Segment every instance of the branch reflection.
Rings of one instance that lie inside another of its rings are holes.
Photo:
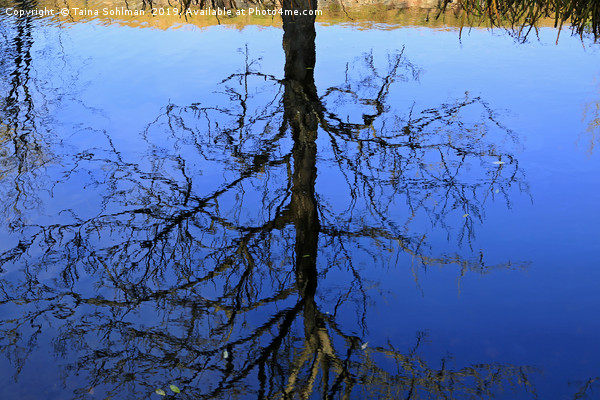
[[[32,46],[34,41],[32,34],[34,20],[30,15],[16,20],[16,25],[2,23],[0,38],[0,75],[2,79],[2,92],[7,94],[0,99],[0,190],[5,206],[18,215],[25,209],[34,209],[39,206],[36,194],[40,187],[34,187],[35,177],[39,178],[38,170],[49,161],[47,140],[42,133],[34,100],[35,93],[32,65]],[[21,1],[16,6],[26,10],[34,8],[36,3]],[[4,207],[2,214],[5,220],[9,218]]]
[[[75,386],[74,398],[85,398],[91,393],[104,398],[141,398],[174,382],[186,398],[371,398],[492,397],[506,386],[533,392],[528,378],[531,368],[490,364],[456,367],[446,358],[437,367],[420,354],[425,335],[419,333],[412,349],[399,349],[392,343],[367,344],[368,274],[360,260],[367,259],[376,266],[387,265],[390,251],[401,264],[412,258],[415,268],[436,265],[457,265],[461,274],[521,265],[488,265],[482,251],[476,257],[438,252],[428,239],[428,231],[443,229],[450,240],[470,247],[487,203],[501,198],[510,207],[510,193],[528,189],[512,148],[518,145],[516,135],[500,123],[496,114],[484,100],[467,94],[454,102],[420,110],[414,105],[402,116],[388,98],[397,83],[417,78],[419,71],[402,52],[390,56],[383,71],[371,53],[349,64],[344,82],[319,94],[313,77],[316,59],[314,17],[283,17],[284,79],[258,72],[247,50],[244,71],[228,76],[221,84],[225,104],[170,105],[142,132],[147,148],[144,159],[129,162],[107,134],[107,146],[76,157],[76,169],[90,172],[85,187],[98,193],[102,200],[98,211],[63,209],[61,222],[45,225],[28,224],[20,228],[21,242],[0,255],[0,265],[11,274],[0,282],[0,304],[13,318],[3,319],[0,350],[14,364],[16,379],[43,335],[52,335],[53,354],[61,361],[66,384]],[[284,9],[317,7],[315,1],[284,2]]]

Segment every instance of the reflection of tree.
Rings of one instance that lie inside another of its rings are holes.
[[[423,231],[426,224],[444,228],[450,236],[470,243],[487,200],[500,196],[508,202],[509,193],[522,179],[516,158],[494,139],[499,135],[515,140],[482,99],[470,97],[419,112],[413,107],[405,118],[392,109],[387,97],[396,81],[414,77],[416,70],[401,52],[389,59],[387,71],[380,73],[371,54],[349,66],[346,82],[319,95],[313,78],[316,57],[314,18],[284,18],[285,78],[281,80],[255,71],[248,59],[244,71],[223,81],[228,106],[171,106],[143,132],[149,147],[146,158],[132,163],[106,137],[110,145],[75,156],[75,169],[89,171],[87,186],[103,194],[100,211],[64,210],[56,224],[23,227],[20,244],[0,255],[0,266],[24,265],[0,284],[1,305],[21,315],[2,324],[1,350],[20,368],[42,333],[54,332],[54,352],[67,358],[66,375],[85,375],[88,387],[76,393],[83,398],[90,387],[106,396],[140,398],[172,381],[189,397],[216,398],[233,397],[290,398],[367,396],[380,398],[477,397],[493,396],[503,384],[529,386],[526,369],[503,365],[481,365],[453,369],[448,361],[435,368],[419,355],[420,340],[407,355],[391,346],[366,345],[367,279],[358,260],[365,255],[382,265],[384,249],[410,255],[422,265],[459,264],[461,272],[490,270],[482,255],[475,260],[452,254],[436,254]],[[319,187],[317,171],[342,178],[333,197]],[[199,171],[222,177],[224,184],[212,187],[213,178],[205,182]],[[315,1],[298,4],[284,3],[285,9],[317,7]],[[459,232],[453,232],[451,217],[465,222]],[[61,272],[51,281],[40,277],[59,267]]]
[[[48,161],[48,156],[45,150],[46,144],[38,132],[38,124],[35,113],[34,97],[31,86],[32,62],[31,48],[33,43],[32,32],[34,22],[31,16],[16,19],[14,26],[3,23],[0,50],[0,73],[4,84],[2,90],[7,94],[0,99],[0,194],[4,200],[6,205],[18,213],[23,208],[36,208],[33,194],[37,188],[31,187],[33,180],[28,177]],[[36,5],[28,2],[17,2],[19,7],[26,9],[30,9]]]
[[[60,125],[57,116],[67,93],[71,94],[72,87],[67,87],[66,82],[78,73],[69,71],[70,64],[65,60],[61,32],[55,35],[57,46],[37,39],[47,33],[47,27],[38,19],[29,14],[19,17],[4,15],[0,25],[0,97],[0,196],[4,203],[0,213],[4,226],[8,226],[8,230],[19,229],[23,223],[22,216],[33,211],[40,212],[45,194],[49,193],[56,182],[47,172],[57,160],[53,148],[56,143]],[[48,58],[61,60],[63,68],[59,76],[43,66],[43,62]],[[10,5],[17,9],[34,11],[38,6],[37,1],[15,1]]]

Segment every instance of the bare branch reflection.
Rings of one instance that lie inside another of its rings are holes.
[[[2,76],[2,92],[7,94],[0,101],[0,193],[8,208],[18,214],[25,209],[34,209],[39,206],[36,193],[40,188],[32,186],[35,179],[28,179],[29,174],[38,175],[37,171],[52,158],[48,153],[48,145],[42,131],[34,102],[35,89],[33,79],[31,48],[33,44],[32,30],[34,22],[32,16],[26,16],[17,20],[15,26],[2,23],[2,34],[0,38],[0,76]],[[32,9],[36,3],[23,2],[17,4],[24,9]],[[3,217],[8,220],[8,214],[3,212]]]
[[[418,334],[413,349],[400,349],[393,343],[367,343],[367,311],[373,294],[363,259],[373,268],[391,264],[399,267],[458,266],[458,274],[524,266],[511,264],[489,265],[482,251],[471,250],[477,224],[484,220],[486,203],[500,199],[510,208],[510,195],[528,189],[513,149],[518,149],[517,135],[500,123],[497,113],[482,99],[471,95],[434,107],[399,109],[391,99],[400,83],[418,78],[419,70],[401,50],[381,63],[371,52],[349,63],[342,83],[318,93],[314,77],[316,59],[314,17],[283,17],[284,79],[262,73],[246,48],[243,69],[224,78],[213,104],[170,105],[142,131],[143,159],[130,160],[105,131],[106,145],[74,155],[63,178],[99,195],[98,208],[62,209],[58,223],[27,223],[15,229],[21,240],[0,255],[0,265],[10,274],[0,282],[0,304],[10,316],[1,325],[0,351],[15,365],[15,380],[44,335],[52,337],[53,353],[64,372],[64,386],[74,387],[74,397],[142,398],[175,382],[185,398],[428,398],[435,397],[490,398],[507,386],[531,393],[530,368],[505,365],[456,366],[446,358],[437,363],[420,354],[425,335]],[[427,236],[440,230],[464,252],[438,251]],[[316,8],[316,2],[284,2],[284,8]]]

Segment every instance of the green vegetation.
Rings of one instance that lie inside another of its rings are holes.
[[[532,30],[537,30],[541,21],[551,19],[554,27],[559,29],[557,40],[563,27],[569,25],[573,32],[581,36],[591,33],[596,41],[600,34],[599,18],[600,14],[600,3],[596,0],[557,0],[551,1],[529,0],[458,0],[457,4],[453,4],[451,0],[445,0],[439,11],[438,17],[452,7],[455,13],[460,15],[463,26],[489,25],[491,27],[506,27],[515,32],[518,38],[524,41]]]

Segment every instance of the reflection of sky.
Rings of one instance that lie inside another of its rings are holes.
[[[600,346],[597,341],[600,323],[595,316],[600,305],[598,290],[600,271],[597,255],[600,248],[600,176],[600,156],[597,152],[590,156],[586,152],[589,138],[581,135],[587,127],[581,122],[585,103],[600,97],[597,84],[600,73],[598,48],[584,48],[579,40],[563,34],[558,45],[554,45],[556,31],[545,29],[541,30],[541,41],[516,46],[512,39],[478,30],[464,36],[461,44],[455,32],[434,32],[424,29],[403,29],[391,31],[358,31],[336,27],[318,29],[317,88],[332,84],[340,72],[332,66],[371,48],[379,54],[405,46],[405,53],[413,63],[424,68],[419,83],[405,83],[390,95],[390,104],[435,104],[461,97],[465,91],[481,97],[497,110],[506,110],[499,119],[518,134],[524,149],[516,154],[531,189],[531,195],[513,196],[511,210],[498,203],[488,203],[485,222],[478,229],[474,250],[484,249],[487,262],[532,260],[530,268],[524,272],[497,271],[485,276],[469,274],[460,279],[460,293],[456,289],[457,272],[432,268],[420,277],[422,297],[407,267],[382,272],[382,287],[395,293],[396,302],[378,306],[378,316],[372,315],[371,332],[402,336],[414,329],[429,329],[435,353],[448,350],[459,360],[489,359],[500,362],[537,365],[546,370],[543,383],[538,386],[540,398],[558,398],[553,390],[566,391],[565,382],[597,374]]]
[[[555,30],[541,30],[541,41],[516,46],[512,39],[478,30],[464,36],[461,44],[455,32],[434,32],[424,29],[403,29],[391,31],[354,31],[337,27],[318,29],[317,87],[322,88],[332,83],[340,73],[332,66],[371,48],[379,54],[405,46],[405,53],[413,63],[424,68],[419,83],[406,83],[390,96],[390,104],[436,104],[460,97],[467,91],[486,100],[496,110],[506,110],[499,119],[518,134],[524,149],[516,154],[531,189],[531,195],[513,196],[510,211],[502,204],[488,203],[485,222],[478,229],[474,250],[484,249],[487,261],[532,260],[530,268],[524,272],[497,271],[483,277],[471,273],[460,279],[460,294],[456,289],[456,272],[432,268],[419,279],[424,296],[415,287],[413,278],[407,268],[391,269],[382,274],[382,288],[395,292],[396,301],[377,308],[380,315],[372,316],[371,331],[399,336],[417,328],[430,330],[433,345],[439,351],[449,350],[459,360],[491,359],[495,361],[538,365],[545,369],[544,382],[539,388],[541,398],[557,398],[553,390],[566,391],[565,382],[597,374],[600,346],[597,341],[600,324],[595,315],[600,304],[598,289],[600,270],[597,255],[600,248],[600,176],[600,154],[586,154],[589,138],[579,136],[587,129],[581,120],[586,102],[600,98],[597,84],[600,73],[598,48],[584,49],[580,41],[563,34],[558,45],[554,45]]]
[[[316,86],[321,95],[328,87],[342,84],[346,63],[372,50],[379,67],[385,71],[386,54],[405,47],[404,55],[422,70],[419,80],[394,84],[388,99],[390,109],[404,114],[414,104],[421,110],[464,97],[466,91],[485,100],[499,115],[499,119],[518,134],[522,147],[515,152],[531,193],[513,194],[509,210],[503,202],[488,202],[483,224],[477,224],[474,254],[483,248],[487,263],[532,261],[527,271],[495,271],[488,275],[466,274],[457,287],[457,269],[433,269],[418,273],[420,287],[416,287],[407,256],[398,267],[369,272],[370,279],[380,280],[380,289],[390,294],[370,311],[368,327],[374,342],[400,337],[411,338],[415,331],[429,330],[432,345],[428,348],[433,362],[448,351],[454,355],[458,365],[493,362],[540,366],[546,372],[538,383],[540,399],[552,392],[573,393],[565,384],[570,380],[583,380],[598,374],[600,320],[595,317],[600,306],[598,256],[600,248],[600,154],[586,154],[588,144],[582,119],[585,103],[600,98],[597,83],[600,73],[597,47],[584,48],[578,40],[563,33],[558,45],[554,45],[555,31],[542,29],[540,41],[517,46],[511,38],[476,29],[459,41],[456,32],[431,31],[426,29],[356,30],[341,26],[317,26]],[[254,69],[283,79],[282,30],[248,27],[240,31],[218,27],[201,30],[160,30],[107,27],[79,23],[62,32],[62,46],[77,73],[78,97],[89,109],[68,100],[56,117],[66,126],[78,126],[82,128],[57,133],[78,151],[104,143],[103,130],[109,132],[117,147],[134,159],[138,135],[169,103],[182,106],[226,97],[213,94],[215,83],[244,68],[244,48],[247,42],[250,60],[260,58]],[[334,176],[320,170],[316,190],[328,189]],[[93,197],[93,193],[82,196],[64,191],[62,200],[84,203]],[[442,249],[448,248],[444,233],[431,232],[432,243]],[[61,60],[35,56],[38,69]],[[367,106],[346,109],[349,118],[369,110]],[[410,347],[408,342],[397,347]]]

